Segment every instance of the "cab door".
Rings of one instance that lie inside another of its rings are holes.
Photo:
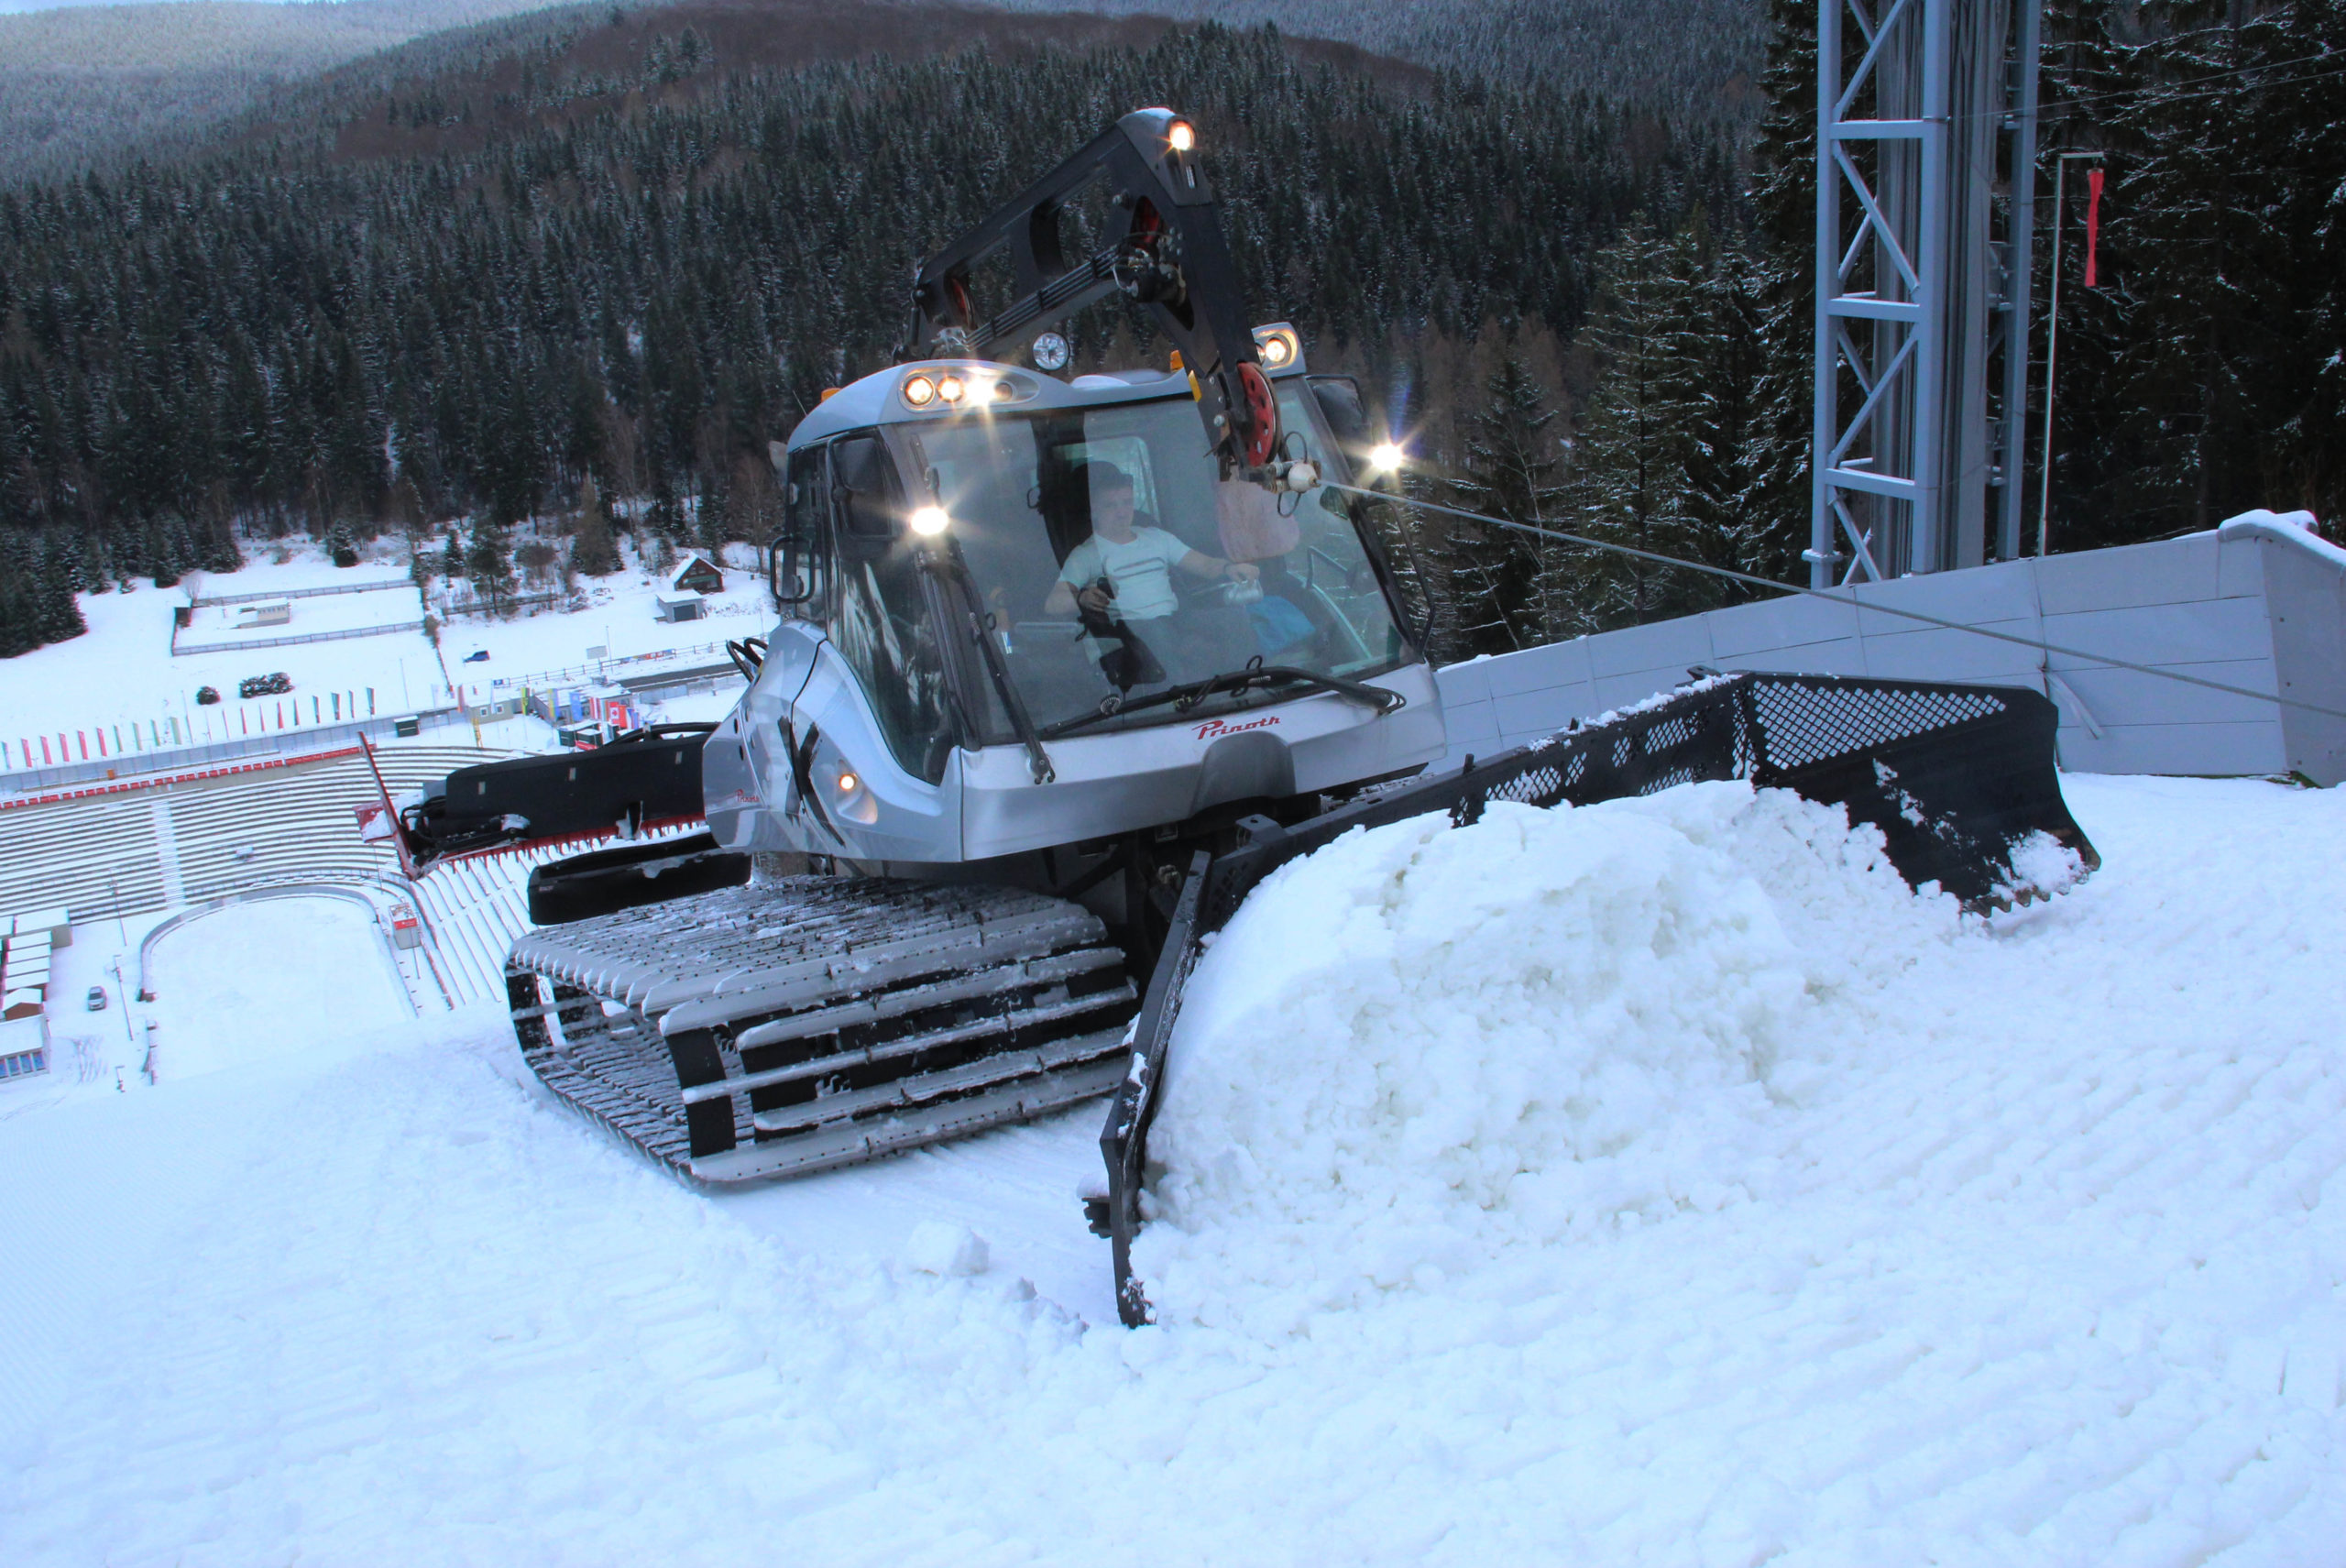
[[[755,681],[704,749],[704,793],[712,832],[729,849],[829,852],[837,848],[825,835],[806,833],[807,810],[798,784],[795,711],[821,655],[834,583],[828,448],[812,445],[789,454],[784,469],[784,525],[770,548],[769,589],[780,610]]]
[[[904,523],[904,491],[880,433],[861,431],[792,455],[786,471],[787,528],[776,570],[776,597],[787,601],[751,702],[743,704],[736,745],[756,776],[756,795],[764,806],[762,835],[785,841],[773,845],[861,861],[951,861],[959,858],[959,816],[950,765],[956,740],[938,624],[916,547]]]

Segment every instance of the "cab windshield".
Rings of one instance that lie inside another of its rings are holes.
[[[926,470],[951,521],[949,536],[993,622],[1005,665],[1035,725],[1042,730],[1117,708],[1132,699],[1260,664],[1353,680],[1382,672],[1399,662],[1405,647],[1343,494],[1322,488],[1282,496],[1244,481],[1220,481],[1192,401],[1183,400],[928,425],[907,433],[916,472]],[[1301,387],[1278,388],[1282,431],[1298,432],[1323,474],[1331,462]],[[1010,740],[1008,722],[987,682],[978,682],[992,739]],[[1162,704],[1115,718],[1118,727],[1189,718]],[[1244,700],[1218,696],[1209,709]]]

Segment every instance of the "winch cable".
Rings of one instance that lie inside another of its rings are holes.
[[[2069,647],[1908,609],[1861,600],[1853,594],[1787,583],[1752,574],[1562,531],[1494,517],[1409,496],[1328,481],[1324,488],[1370,499],[1409,506],[1532,535],[1706,574],[1780,592],[1803,595],[1846,605],[1860,610],[1899,618],[2066,657],[2080,659],[2165,680],[2344,719],[2346,709],[2227,684],[2101,653]]]

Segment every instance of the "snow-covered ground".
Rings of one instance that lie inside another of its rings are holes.
[[[39,737],[108,730],[108,751],[170,743],[172,719],[195,741],[230,739],[311,723],[311,699],[319,699],[318,720],[334,718],[333,694],[345,694],[345,709],[383,715],[445,706],[457,685],[472,701],[495,697],[500,680],[509,684],[590,663],[590,649],[604,648],[606,662],[696,649],[700,662],[721,663],[723,641],[763,634],[772,622],[762,581],[740,546],[729,554],[726,594],[709,596],[703,620],[668,624],[654,619],[654,600],[662,586],[627,547],[630,569],[608,577],[582,579],[586,609],[543,608],[505,620],[464,616],[444,626],[436,651],[420,630],[423,608],[408,578],[404,547],[379,541],[359,567],[337,570],[315,544],[293,540],[278,564],[267,545],[248,546],[252,560],[237,574],[193,575],[175,587],[79,596],[87,634],[0,663],[0,740],[7,743],[6,768],[28,766],[19,753],[29,738],[32,767],[43,765]],[[237,630],[235,607],[202,609],[181,641],[197,646],[404,622],[414,630],[319,642],[172,656],[172,612],[194,597],[269,594],[361,582],[384,584],[382,591],[291,599],[288,625]],[[277,672],[291,676],[292,695],[239,701],[239,681]],[[222,694],[220,706],[196,705],[195,693],[206,685]]]
[[[155,948],[151,982],[157,1001],[146,1013],[156,1020],[156,1072],[179,1080],[283,1054],[285,1044],[334,1017],[375,1022],[396,1019],[408,1011],[382,951],[373,916],[356,903],[322,897],[257,902],[206,916],[164,936]]]
[[[1199,969],[1158,1125],[1158,1217],[1138,1249],[1163,1323],[1123,1332],[1072,1190],[1096,1164],[1097,1110],[825,1179],[712,1197],[671,1181],[536,1091],[494,1012],[412,1020],[357,1005],[322,959],[312,1007],[255,1006],[252,1060],[115,1090],[109,1076],[0,1091],[0,1533],[10,1563],[2335,1563],[2346,1556],[2346,1066],[2338,1054],[2346,796],[2260,783],[2069,778],[2065,788],[2107,864],[2070,896],[1983,924],[1913,896],[1824,813],[1724,784],[1546,817],[1497,806],[1475,828],[1414,822],[1346,840],[1266,884]],[[274,938],[220,916],[164,939],[230,964]],[[964,1226],[991,1242],[990,1268],[937,1275]],[[106,959],[111,927],[60,954],[60,981]]]

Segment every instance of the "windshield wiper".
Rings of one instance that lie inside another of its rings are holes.
[[[974,640],[981,652],[981,659],[1014,730],[1027,753],[1031,778],[1038,785],[1055,782],[1055,769],[1040,740],[1047,731],[1037,731],[1009,673],[996,634],[996,618],[982,608],[983,602],[956,543],[938,567],[966,595],[967,615]]]
[[[1373,707],[1384,715],[1405,706],[1407,698],[1398,692],[1288,666],[1266,666],[1257,663],[1135,698],[1106,697],[1098,709],[1044,726],[1038,733],[1044,739],[1055,738],[1136,711],[1169,705],[1185,713],[1211,696],[1275,686],[1303,685]]]

